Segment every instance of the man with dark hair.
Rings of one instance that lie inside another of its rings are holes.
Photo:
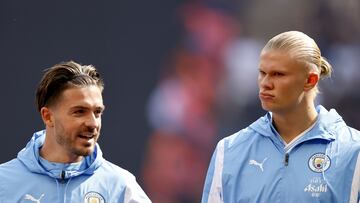
[[[17,158],[0,165],[0,202],[69,202],[102,203],[107,202],[130,203],[147,203],[151,202],[136,181],[134,176],[129,172],[109,162],[102,157],[102,153],[97,141],[100,134],[101,124],[101,116],[104,110],[102,95],[104,84],[97,70],[91,65],[82,65],[72,61],[59,64],[47,69],[38,86],[36,93],[36,102],[38,110],[45,125],[45,129],[35,133],[25,148],[19,152]]]

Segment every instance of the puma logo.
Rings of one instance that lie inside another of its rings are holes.
[[[33,195],[26,194],[24,198],[25,200],[29,200],[33,202],[40,203],[40,201],[44,196],[44,194],[43,194],[37,199],[32,196]]]
[[[263,165],[268,158],[265,158],[261,163],[257,162],[257,161],[252,159],[252,160],[249,161],[249,165],[253,165],[257,166],[261,169],[262,173],[264,170]]]

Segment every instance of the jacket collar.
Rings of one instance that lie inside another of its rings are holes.
[[[318,118],[314,127],[308,132],[303,136],[302,140],[307,139],[305,140],[314,139],[322,139],[330,141],[336,139],[335,134],[336,130],[340,127],[346,125],[341,116],[333,109],[327,111],[323,106],[319,105],[316,109],[318,113]],[[274,129],[272,122],[272,114],[273,113],[269,112],[250,125],[250,129],[251,128],[259,133],[260,135],[268,137],[276,137],[277,133]]]
[[[98,144],[96,144],[94,152],[90,155],[84,158],[81,162],[77,163],[73,163],[67,164],[50,162],[40,157],[39,152],[40,148],[44,143],[46,135],[46,131],[42,130],[33,134],[31,140],[27,143],[26,147],[21,150],[18,154],[17,158],[32,172],[43,174],[46,174],[51,177],[59,179],[61,176],[62,171],[64,171],[65,177],[66,179],[84,174],[92,174],[101,165],[103,161],[102,154],[101,150]]]

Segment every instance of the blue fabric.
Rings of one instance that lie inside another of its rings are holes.
[[[92,155],[85,157],[81,162],[68,164],[49,162],[39,156],[39,150],[44,142],[46,134],[44,130],[35,133],[24,149],[19,152],[17,158],[0,165],[0,203],[26,202],[29,203],[38,200],[42,203],[73,202],[114,202],[118,203],[139,202],[151,202],[137,183],[134,176],[129,172],[109,162],[102,157],[102,151],[97,143]]]
[[[313,128],[289,146],[285,148],[284,144],[272,124],[271,113],[265,115],[246,128],[220,141],[211,160],[205,182],[202,199],[202,203],[213,203],[217,202],[234,203],[247,203],[251,202],[262,203],[273,203],[280,202],[303,203],[322,202],[326,203],[359,202],[359,178],[354,178],[354,174],[359,173],[360,169],[357,163],[360,146],[360,132],[347,126],[339,114],[334,110],[327,111],[323,106],[317,106],[318,118]],[[219,157],[223,157],[223,163],[220,168],[216,163]],[[220,147],[223,147],[223,154],[218,154]],[[215,187],[219,178],[222,182]]]

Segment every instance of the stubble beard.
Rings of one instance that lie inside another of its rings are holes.
[[[78,138],[79,137],[72,138],[71,136],[67,137],[63,135],[58,135],[56,138],[57,143],[65,148],[69,153],[69,154],[80,157],[82,156],[83,157],[90,155],[94,152],[96,143],[99,136],[99,134],[98,134],[94,136],[94,142],[92,143],[87,143],[84,145],[80,145],[76,143]]]

